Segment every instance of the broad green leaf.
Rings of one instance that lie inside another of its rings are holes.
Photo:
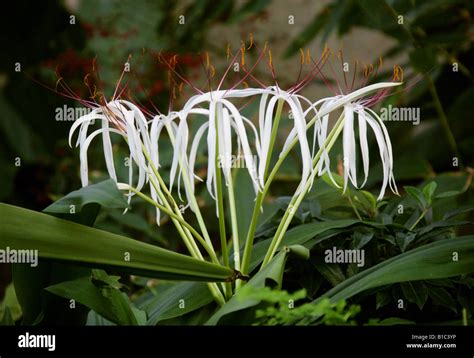
[[[425,304],[428,298],[428,290],[426,286],[423,282],[415,281],[409,281],[407,282],[401,282],[401,288],[403,293],[405,297],[408,301],[416,304],[419,308],[421,310]]]
[[[87,311],[83,309],[72,310],[68,308],[68,302],[57,296],[44,293],[43,289],[48,286],[90,275],[89,269],[75,265],[48,261],[40,258],[37,268],[32,268],[27,265],[13,265],[13,278],[18,296],[24,310],[23,324],[32,324],[38,317],[42,315],[44,324],[60,325],[68,323],[82,324],[86,322]],[[93,225],[101,207],[114,208],[118,207],[125,208],[127,204],[122,194],[118,190],[115,183],[111,179],[103,182],[85,187],[71,193],[60,199],[45,209],[48,214],[81,224],[89,226]]]
[[[446,198],[456,196],[462,194],[462,192],[460,191],[448,191],[440,193],[435,196],[436,199]]]
[[[405,186],[404,188],[407,193],[416,200],[421,209],[425,209],[428,205],[427,200],[421,190],[415,187],[409,186]]]
[[[126,295],[121,292],[112,286],[104,284],[99,286],[95,284],[90,277],[83,277],[78,279],[70,281],[66,281],[46,288],[47,291],[68,299],[72,299],[93,310],[110,321],[120,325],[137,325],[138,323]]]
[[[90,310],[87,317],[86,325],[89,326],[115,326],[116,324],[108,320],[100,315],[95,311],[94,310]]]
[[[398,282],[443,278],[474,272],[474,236],[466,236],[456,238],[437,241],[406,252],[400,255],[391,258],[347,279],[342,283],[330,290],[316,301],[324,297],[329,297],[333,302],[337,302],[342,299],[346,299],[368,289]],[[458,261],[453,261],[453,252],[458,252]]]
[[[372,240],[374,236],[374,232],[365,232],[355,231],[352,237],[353,241],[352,242],[352,247],[357,250],[361,249]]]
[[[446,220],[452,217],[469,212],[474,211],[474,205],[465,205],[467,206],[462,206],[455,209],[444,214],[443,219],[444,220]]]
[[[137,304],[138,307],[146,312],[148,317],[147,325],[155,325],[159,322],[168,319],[180,316],[198,309],[212,302],[213,298],[206,284],[200,283],[181,282],[173,284],[160,284],[152,290],[157,292],[154,294],[150,292],[151,297],[141,304]]]
[[[68,194],[64,197],[58,200],[42,211],[48,213],[69,214],[80,213],[83,207],[90,204],[98,204],[101,206],[109,208],[127,208],[129,207],[123,194],[118,189],[115,182],[111,179],[95,184],[93,184],[72,192]]]
[[[371,209],[371,211],[375,213],[377,208],[377,201],[375,196],[371,193],[365,190],[358,190],[355,194],[354,196],[357,201],[361,202],[361,204]]]
[[[430,232],[438,228],[448,228],[450,227],[457,228],[464,225],[473,224],[469,221],[468,221],[446,220],[448,221],[437,221],[430,224],[419,229],[416,235],[420,236]]]
[[[68,324],[74,323],[80,325],[85,322],[87,311],[81,309],[71,310],[63,299],[51,295],[45,294],[44,288],[53,284],[73,279],[90,274],[90,268],[69,264],[66,262],[52,262],[48,260],[39,258],[37,267],[32,267],[28,264],[12,264],[12,275],[15,289],[18,300],[22,308],[23,316],[22,325],[32,325],[40,322],[53,325]],[[27,249],[37,249],[34,244]],[[15,247],[7,244],[6,246]]]
[[[434,193],[437,187],[437,186],[436,182],[432,181],[423,187],[422,191],[424,196],[429,204],[431,204],[433,199]]]
[[[0,224],[0,236],[2,236],[2,246],[18,249],[37,249],[40,257],[83,264],[94,267],[109,267],[139,275],[168,279],[207,281],[219,281],[232,280],[234,273],[232,269],[196,259],[121,236],[88,227],[40,213],[1,203],[0,208],[0,216],[3,220]]]
[[[390,294],[388,290],[384,289],[385,290],[377,291],[376,296],[376,308],[377,310],[383,307],[389,303],[392,299],[392,297]]]
[[[120,289],[124,286],[118,281],[120,280],[120,276],[108,275],[105,271],[101,270],[92,270],[91,277],[91,282],[98,287],[110,287],[116,289]]]
[[[445,307],[451,310],[456,314],[457,314],[456,302],[454,299],[446,289],[441,287],[430,287],[429,291],[429,295],[431,299],[432,299],[434,303]]]
[[[397,232],[395,238],[395,240],[399,247],[401,251],[401,252],[405,252],[406,249],[410,244],[416,238],[416,234],[412,233]]]
[[[338,264],[328,264],[324,262],[317,262],[316,264],[315,262],[315,267],[321,274],[333,287],[337,285],[345,280],[345,276],[340,267]]]

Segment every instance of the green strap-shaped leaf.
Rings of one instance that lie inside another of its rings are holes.
[[[324,297],[328,297],[334,302],[351,297],[363,291],[368,289],[398,282],[414,281],[419,280],[443,278],[474,272],[474,237],[473,235],[442,240],[411,250],[387,260],[364,271],[351,277],[327,292],[326,294],[316,300],[316,301]]]
[[[88,227],[33,211],[5,204],[0,203],[0,248],[9,247],[15,249],[37,249],[40,257],[64,261],[75,262],[94,267],[107,267],[140,275],[165,279],[203,281],[209,282],[231,280],[234,275],[234,271],[226,267],[202,261],[180,254],[118,235]]]
[[[211,303],[213,298],[206,284],[197,282],[180,282],[172,284],[161,284],[156,287],[157,294],[149,293],[151,297],[141,304],[137,304],[137,307],[147,312],[148,318],[147,325],[155,325],[159,322],[168,319],[181,316],[188,313],[196,310]],[[184,303],[181,306],[180,302]]]

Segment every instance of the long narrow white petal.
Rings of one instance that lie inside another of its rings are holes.
[[[191,148],[189,159],[189,167],[190,171],[196,179],[202,181],[202,179],[196,175],[195,176],[194,171],[195,163],[200,142],[203,136],[209,125],[209,122],[205,122],[205,123],[201,125],[195,135],[192,143]],[[194,189],[194,181],[192,181],[193,187]]]
[[[367,109],[372,115],[379,123],[381,128],[382,128],[387,146],[388,157],[389,163],[389,177],[390,175],[389,185],[393,193],[399,194],[396,185],[393,173],[393,155],[391,141],[387,130],[385,125],[382,120],[374,111],[369,108],[370,109]]]
[[[81,178],[82,185],[83,187],[88,185],[88,163],[87,152],[90,144],[93,139],[104,131],[104,128],[98,129],[91,133],[86,139],[80,146]],[[115,129],[109,128],[108,131],[123,135],[121,132]]]
[[[361,151],[363,165],[364,175],[364,180],[360,187],[363,187],[367,181],[369,169],[369,153],[367,137],[367,125],[365,115],[365,111],[358,111],[357,114],[358,114],[359,132],[359,136]]]
[[[112,146],[110,136],[110,132],[108,122],[107,120],[103,120],[102,123],[103,133],[102,131],[103,145],[104,155],[107,169],[110,177],[111,178],[115,181],[117,181],[117,180],[114,163]]]
[[[279,99],[278,97],[274,96],[269,102],[265,112],[265,117],[263,121],[263,125],[260,125],[260,132],[261,154],[259,160],[258,174],[261,187],[264,187],[264,174],[266,163],[268,159],[270,141],[271,137],[271,133],[273,125],[273,114],[276,104]]]
[[[208,164],[207,179],[206,183],[208,191],[212,198],[216,201],[215,182],[215,171],[218,170],[215,166],[216,156],[215,146],[216,140],[215,116],[216,110],[216,103],[211,103],[209,110],[209,121],[207,141],[208,151]]]
[[[239,141],[240,140],[244,154],[244,159],[246,163],[248,171],[252,180],[254,187],[255,192],[259,191],[260,189],[258,184],[258,180],[256,166],[250,147],[247,135],[245,129],[244,121],[240,113],[237,109],[232,103],[227,100],[223,99],[222,102],[225,107],[229,110],[233,118],[236,125],[237,133]]]
[[[379,195],[377,200],[381,200],[383,198],[389,179],[390,173],[390,165],[388,156],[387,145],[382,131],[378,123],[370,114],[366,112],[366,117],[367,122],[371,127],[375,134],[377,143],[379,147],[380,156],[382,161],[383,174],[383,178],[382,187]]]

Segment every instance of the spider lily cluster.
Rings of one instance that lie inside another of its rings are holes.
[[[243,278],[248,274],[256,225],[263,201],[278,170],[290,151],[296,150],[301,160],[300,180],[261,266],[267,265],[276,252],[297,208],[317,177],[326,173],[332,178],[329,152],[338,137],[342,135],[344,191],[349,183],[358,188],[364,186],[369,173],[369,149],[367,137],[368,127],[374,132],[383,169],[383,178],[379,198],[383,197],[387,187],[397,194],[393,173],[393,158],[390,138],[383,122],[371,107],[388,94],[391,88],[399,85],[399,76],[394,76],[394,81],[371,84],[364,83],[354,90],[354,78],[350,87],[344,75],[345,89],[336,80],[338,88],[332,96],[314,101],[301,95],[300,90],[317,76],[327,81],[320,68],[327,59],[326,55],[312,67],[309,75],[286,91],[277,85],[265,86],[244,68],[245,78],[253,79],[260,86],[237,88],[242,81],[228,89],[221,89],[223,79],[216,90],[199,91],[185,102],[181,109],[164,114],[152,114],[134,103],[114,95],[113,99],[95,107],[91,112],[75,121],[70,130],[69,145],[73,144],[73,137],[78,132],[75,146],[80,148],[81,178],[83,187],[89,184],[87,152],[93,139],[101,136],[106,167],[109,175],[129,199],[136,194],[156,207],[156,220],[159,226],[162,213],[169,216],[191,255],[196,258],[234,267],[237,277]],[[244,158],[246,170],[251,179],[255,196],[255,205],[248,233],[239,232],[234,194],[232,155]],[[211,197],[215,200],[220,236],[220,259],[203,219],[196,197],[196,184],[200,181],[204,182]],[[117,181],[111,134],[122,137],[128,145],[130,163],[127,183]],[[291,129],[287,135],[276,163],[272,163],[271,158],[276,147],[276,139],[283,110],[290,112]],[[218,285],[214,283],[208,284],[217,302],[221,304],[243,283],[238,279],[234,287],[229,283]],[[170,173],[162,173],[160,161],[160,148],[164,137],[174,146]],[[243,101],[258,100],[257,119],[246,118],[238,105]],[[196,171],[196,160],[202,146],[207,154],[207,173],[204,178]],[[356,127],[358,134],[364,179],[359,186],[356,159]],[[182,214],[182,206],[183,202],[196,216],[199,228],[195,228],[185,221]],[[231,221],[231,236],[227,232],[224,216],[227,207]],[[330,127],[328,118],[336,113],[340,115],[335,125]],[[200,117],[198,130],[191,131],[191,123]],[[91,131],[91,126],[98,122],[101,127]],[[230,255],[228,237],[234,255]],[[225,203],[223,191],[228,191]],[[244,49],[240,52],[244,63]]]

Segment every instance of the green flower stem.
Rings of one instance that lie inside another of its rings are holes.
[[[209,247],[202,236],[188,223],[182,218],[164,206],[156,202],[151,198],[145,194],[139,191],[135,188],[130,186],[126,189],[132,191],[140,197],[149,203],[165,213],[172,218],[176,220],[183,226],[187,228],[199,242],[207,252],[211,255],[212,250]],[[220,264],[217,260],[216,264]]]
[[[204,221],[198,204],[196,199],[194,195],[190,196],[191,205],[194,209],[193,211],[195,215],[204,238],[208,244],[212,248],[214,252],[214,256],[216,256],[214,248]],[[184,184],[188,193],[195,193],[189,180],[188,174],[185,166],[183,165],[181,156],[179,156],[179,164]],[[173,146],[175,141],[174,135],[169,124],[165,125],[169,136]]]
[[[349,190],[348,192],[348,196],[347,196],[349,203],[353,209],[355,214],[356,214],[357,218],[362,221],[362,218],[356,206],[353,202]]]
[[[222,258],[224,266],[230,267],[226,233],[225,217],[224,206],[224,199],[222,189],[222,177],[221,162],[219,159],[219,139],[216,134],[215,147],[215,160],[216,182],[217,207],[218,213],[219,230],[220,234],[221,250]],[[232,295],[232,288],[231,283],[228,282],[224,284],[224,292],[227,299],[229,299]],[[216,115],[215,122],[216,131],[218,134],[218,126],[219,124]]]
[[[229,204],[231,220],[232,236],[233,249],[234,269],[240,272],[240,247],[238,227],[238,222],[236,208],[235,203],[234,188],[232,175],[230,175],[228,181],[227,189],[228,191]],[[236,290],[240,287],[241,280],[236,280]]]
[[[424,218],[426,214],[429,210],[429,208],[427,208],[423,210],[420,215],[414,223],[409,229],[411,231],[415,228],[420,221]]]
[[[143,152],[152,169],[152,170],[159,182],[160,182],[160,187],[151,176],[150,181],[168,210],[169,211],[173,211],[173,210],[167,200],[170,199],[174,205],[174,208],[177,216],[184,220],[182,216],[181,212],[177,206],[159,173],[151,160],[149,155],[142,144]],[[182,228],[178,220],[171,216],[171,218],[188,249],[192,256],[204,261],[204,259],[191,235],[191,233],[188,228]],[[217,284],[215,283],[207,283],[208,286],[215,301],[221,306],[225,304],[225,300]],[[210,255],[212,261],[220,265],[212,245],[208,248],[214,254]],[[165,196],[160,188],[161,186],[167,195]]]
[[[257,192],[255,203],[249,228],[246,239],[241,266],[242,273],[246,274],[249,267],[257,222],[260,212],[263,200],[270,184],[278,169],[281,164],[280,160],[278,160],[277,164],[271,173],[268,181],[266,181],[265,186],[262,191]],[[282,110],[284,102],[283,99],[279,99],[278,102],[271,134],[269,150],[265,166],[264,179],[271,160],[271,156],[277,135]],[[289,152],[288,150],[285,157]]]
[[[173,211],[170,204],[168,201],[169,199],[173,205],[178,216],[182,218],[181,212],[179,210],[173,198],[169,192],[162,178],[154,164],[151,160],[149,154],[146,149],[143,143],[141,143],[142,151],[151,168],[152,168],[153,173],[160,184],[159,187],[150,175],[150,180],[158,195],[169,211]],[[192,256],[199,259],[204,260],[203,256],[201,254],[188,229],[182,227],[181,225],[175,218],[171,217],[171,219],[188,250]],[[160,185],[167,194],[166,197],[160,188]],[[215,263],[219,263],[216,256]],[[128,140],[125,137],[125,139],[128,144]]]
[[[248,270],[255,231],[263,200],[274,178],[280,167],[292,149],[297,143],[299,139],[295,138],[280,155],[270,174],[265,182],[265,185],[262,191],[257,193],[255,204],[246,240],[246,245],[244,250],[244,254],[242,262],[242,273],[246,275]],[[338,106],[331,109],[331,111],[325,110],[320,112],[316,115],[307,123],[306,128],[307,129],[311,128],[320,117],[329,113],[342,107],[345,103],[341,102]],[[360,93],[358,96],[351,98],[351,102],[366,94]]]
[[[259,216],[262,203],[264,198],[268,191],[273,180],[282,164],[290,152],[292,148],[296,145],[297,139],[295,138],[290,144],[285,151],[283,151],[265,182],[265,186],[261,192],[257,193],[255,204],[248,233],[247,238],[244,254],[244,258],[242,262],[242,273],[247,274],[248,269],[250,262],[250,258],[257,222]],[[314,124],[318,117],[316,116],[308,123],[307,128],[310,128]],[[332,132],[331,132],[326,139],[330,139]],[[250,242],[250,245],[246,244]]]
[[[189,240],[188,236],[182,228],[181,223],[189,233],[193,231],[200,236],[190,225],[185,222],[183,218],[178,215],[172,213],[172,209],[158,186],[150,176],[150,180],[157,191],[163,195],[162,199],[166,206],[160,205],[144,194],[129,186],[129,190],[136,192],[141,197],[148,202],[159,208],[168,214],[175,225],[177,230],[187,247],[191,255],[195,258],[205,261],[197,246],[195,244],[194,240]],[[209,289],[214,299],[219,306],[223,306],[225,304],[225,300],[216,283],[207,283]],[[209,248],[203,245],[207,252]],[[203,244],[205,240],[202,241],[198,239]],[[214,263],[220,264],[218,261]]]
[[[284,100],[283,99],[279,99],[277,105],[274,122],[272,129],[269,146],[269,148],[264,174],[264,180],[266,179],[265,177],[269,167],[272,155],[273,150],[277,136],[282,110],[284,104]]]
[[[181,212],[173,198],[169,192],[162,178],[157,169],[151,160],[149,155],[142,144],[142,149],[145,157],[150,165],[154,174],[160,185],[159,186],[150,175],[150,180],[157,193],[167,209],[175,212],[177,216],[183,219]],[[187,228],[182,228],[179,222],[172,217],[171,219],[177,228],[185,243],[189,250],[192,255],[204,261],[204,259],[191,234]],[[211,255],[211,259],[216,263],[220,263],[215,255]]]
[[[284,215],[268,249],[260,269],[270,262],[277,250],[296,212],[309,189],[314,179],[318,172],[316,168],[323,150],[330,151],[342,130],[344,121],[343,118],[343,114],[339,119],[329,135],[323,148],[319,149],[313,161],[313,170],[309,178],[301,192],[293,197]]]
[[[285,151],[282,152],[273,168],[265,182],[265,185],[262,191],[258,192],[256,197],[255,204],[247,236],[242,263],[242,274],[248,274],[248,269],[250,262],[251,251],[253,246],[253,241],[255,233],[257,223],[263,201],[263,200],[267,193],[279,169],[286,158],[292,149],[298,141],[296,137],[290,144]],[[315,123],[319,116],[315,116],[307,125],[307,129],[311,127]]]

